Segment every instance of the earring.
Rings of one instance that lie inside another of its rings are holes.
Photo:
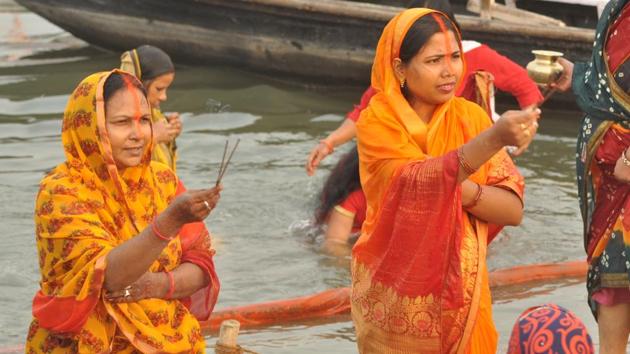
[[[402,78],[400,82],[400,85],[401,89],[404,88],[405,84],[405,78]]]

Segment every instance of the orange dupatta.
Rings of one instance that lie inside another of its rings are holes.
[[[359,239],[353,249],[352,280],[352,313],[357,335],[359,350],[363,353],[464,353],[496,350],[496,332],[492,324],[485,261],[488,224],[467,215],[461,208],[461,188],[457,181],[459,167],[455,150],[491,125],[491,120],[480,106],[460,98],[453,98],[437,107],[429,124],[425,124],[415,113],[402,94],[392,67],[393,58],[398,57],[401,44],[408,30],[416,20],[435,11],[425,9],[409,9],[399,14],[388,23],[379,41],[372,71],[372,86],[377,92],[357,123],[357,130],[361,180],[368,204],[367,216]],[[479,184],[503,186],[522,197],[524,184],[509,156],[503,149],[469,178]]]
[[[41,182],[35,208],[36,238],[39,256],[41,277],[40,288],[33,301],[33,320],[27,338],[26,351],[30,353],[123,352],[141,351],[147,353],[204,352],[205,346],[199,324],[194,315],[203,320],[207,319],[217,298],[219,286],[212,259],[213,252],[210,247],[210,237],[203,223],[186,224],[148,270],[157,273],[174,269],[184,262],[193,263],[200,267],[211,280],[207,288],[200,290],[189,299],[172,300],[146,299],[130,303],[111,303],[102,297],[107,254],[114,248],[146,228],[157,214],[163,211],[174,197],[184,189],[174,173],[165,165],[151,162],[151,145],[146,149],[141,165],[120,172],[115,165],[105,123],[103,85],[112,72],[129,75],[119,71],[96,73],[83,80],[71,95],[63,117],[62,139],[67,161],[54,168]]]

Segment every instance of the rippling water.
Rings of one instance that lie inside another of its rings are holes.
[[[179,173],[190,188],[206,186],[214,180],[226,137],[241,138],[240,147],[224,180],[225,190],[219,207],[207,222],[215,235],[217,269],[223,285],[218,308],[304,295],[349,284],[348,263],[323,254],[315,237],[309,237],[304,227],[312,212],[314,197],[335,158],[329,158],[314,178],[307,177],[303,169],[304,158],[317,140],[338,125],[344,114],[359,97],[361,88],[308,88],[288,80],[281,82],[229,67],[194,67],[177,65],[177,76],[164,110],[182,112],[185,128],[178,142],[180,149]],[[0,255],[0,349],[23,343],[30,318],[31,300],[39,279],[32,221],[34,197],[43,172],[63,160],[60,142],[60,119],[69,93],[86,74],[116,66],[118,55],[91,47],[35,15],[6,0],[0,0],[0,215],[5,233]],[[515,265],[580,259],[584,257],[574,181],[574,146],[579,117],[577,113],[545,112],[540,133],[526,155],[516,161],[527,180],[526,213],[522,227],[507,229],[490,248],[489,262],[491,269]],[[238,338],[243,346],[264,353],[356,353],[352,323],[347,322],[282,326],[245,332]],[[577,312],[588,325],[595,340],[597,332],[585,302],[584,283],[560,282],[532,287],[502,289],[495,292],[494,316],[501,335],[501,349],[505,348],[513,322],[520,312],[532,305],[553,301]]]

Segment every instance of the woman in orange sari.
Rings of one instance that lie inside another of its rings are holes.
[[[217,299],[219,284],[214,268],[209,234],[203,223],[218,201],[220,188],[186,191],[168,166],[151,161],[152,147],[151,113],[142,84],[131,75],[117,70],[90,75],[81,82],[70,97],[63,119],[62,138],[66,159],[41,180],[35,208],[36,237],[41,275],[40,288],[33,301],[33,319],[27,338],[26,353],[133,353],[203,353],[205,345],[197,318],[207,320]]]
[[[368,204],[366,219],[359,239],[353,249],[352,280],[352,312],[360,353],[472,353],[487,354],[496,352],[497,334],[492,321],[491,302],[485,256],[487,244],[503,225],[518,225],[522,218],[524,182],[504,148],[511,145],[526,149],[536,131],[540,110],[508,111],[493,125],[486,112],[476,104],[453,96],[464,70],[459,33],[445,15],[428,9],[410,9],[399,14],[388,23],[379,41],[372,70],[372,85],[377,92],[363,112],[357,126],[361,181]]]

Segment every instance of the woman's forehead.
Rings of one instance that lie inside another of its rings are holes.
[[[451,31],[447,31],[446,33],[442,32],[438,32],[431,36],[425,45],[421,49],[419,54],[423,56],[439,55],[443,55],[455,53],[460,51],[459,45],[456,38],[455,34]]]
[[[119,90],[107,101],[107,105],[111,108],[115,107],[121,110],[148,110],[148,102],[145,96],[142,91],[135,87],[131,88],[124,88]]]

